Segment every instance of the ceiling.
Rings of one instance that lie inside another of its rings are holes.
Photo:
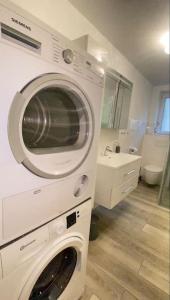
[[[169,31],[169,0],[69,0],[105,37],[121,52],[125,55],[147,79],[154,85],[167,84],[169,81],[169,55],[164,53],[163,47],[160,43],[160,38],[165,32]]]

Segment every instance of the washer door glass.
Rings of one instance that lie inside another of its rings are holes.
[[[66,151],[75,148],[77,149],[83,147],[87,137],[88,131],[88,116],[84,105],[79,97],[74,93],[59,87],[52,87],[50,88],[46,88],[39,91],[34,95],[28,104],[24,113],[22,125],[22,134],[25,145],[30,151],[38,153],[44,153]]]
[[[63,292],[67,286],[73,274],[76,267],[77,261],[77,251],[72,247],[68,247],[58,254],[47,266],[41,274],[34,286],[30,295],[29,300],[55,300],[59,298],[59,297]]]

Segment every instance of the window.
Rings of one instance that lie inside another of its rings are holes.
[[[156,132],[162,134],[169,134],[170,132],[170,97],[169,93],[162,93],[160,101],[160,107],[158,115],[157,126]]]
[[[170,119],[169,115],[170,111],[170,98],[166,98],[164,102],[165,102],[164,105],[163,116],[161,126],[160,128],[161,132],[169,132],[170,130]]]

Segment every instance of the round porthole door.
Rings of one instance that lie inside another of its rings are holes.
[[[45,74],[30,82],[21,92],[17,93],[12,104],[9,115],[8,130],[10,146],[17,161],[24,164],[31,172],[43,177],[50,178],[62,177],[71,173],[80,166],[88,154],[92,142],[94,130],[93,113],[86,95],[74,81],[64,75],[58,74]]]
[[[48,264],[39,277],[36,282],[32,290],[29,300],[55,300],[59,298],[62,293],[63,293],[70,281],[73,274],[74,273],[77,262],[77,253],[76,249],[72,247],[68,247],[60,252],[57,256],[53,258],[51,262]]]
[[[31,269],[28,268],[28,278],[26,273],[25,282],[21,291],[20,292],[19,300],[47,300],[68,299],[72,292],[77,294],[77,291],[79,291],[79,286],[84,286],[85,262],[84,258],[85,254],[84,240],[82,240],[82,237],[77,237],[74,236],[67,238],[57,244],[49,246],[49,251],[45,253],[39,260],[39,256],[32,262]],[[25,272],[27,273],[27,269]]]

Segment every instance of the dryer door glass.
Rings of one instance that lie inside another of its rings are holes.
[[[44,74],[28,83],[21,91],[16,93],[15,97],[10,109],[8,124],[8,135],[11,148],[14,156],[18,163],[23,163],[24,166],[36,175],[46,178],[59,178],[64,177],[78,169],[88,156],[95,134],[95,120],[92,105],[92,99],[89,99],[80,86],[69,77],[59,74],[52,73],[50,74]]]
[[[39,91],[32,97],[27,106],[23,117],[22,128],[23,139],[26,147],[32,152],[41,153],[48,153],[66,151],[75,149],[80,149],[86,141],[88,133],[88,115],[85,107],[80,98],[77,94],[70,90],[58,87],[48,87],[50,88],[45,88]]]
[[[29,300],[55,300],[59,298],[59,297],[63,292],[67,286],[73,274],[76,267],[77,261],[77,251],[72,247],[70,247],[65,249],[56,256],[47,266],[43,271],[39,277],[32,290]]]

